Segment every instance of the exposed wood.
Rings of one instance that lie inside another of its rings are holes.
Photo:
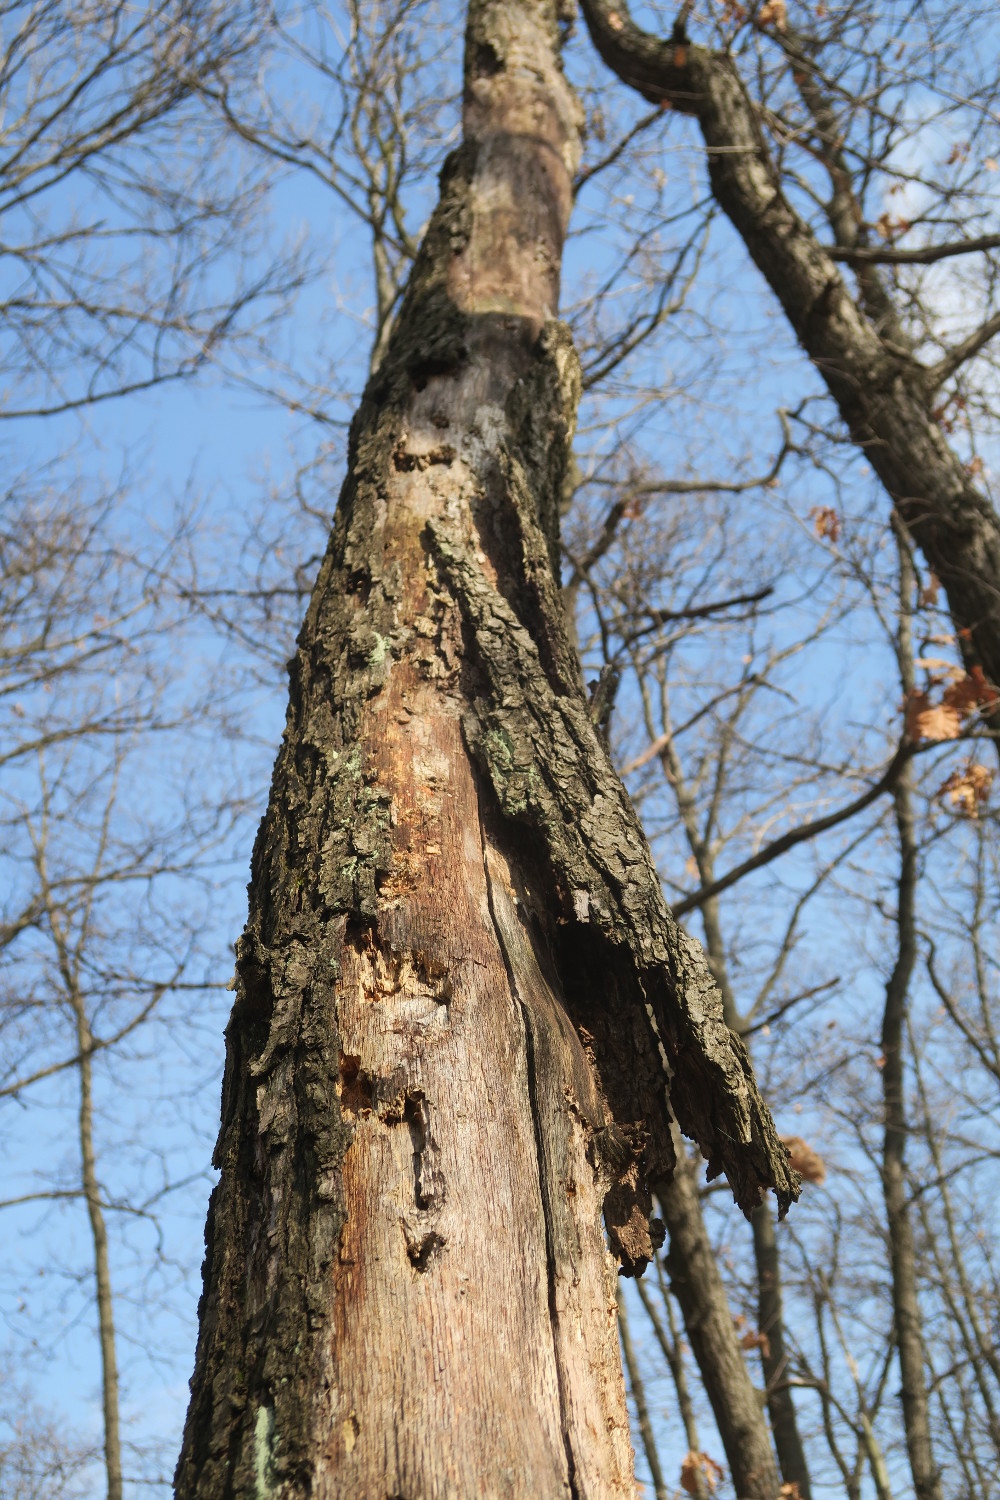
[[[670,920],[646,843],[592,719],[556,585],[558,507],[580,389],[569,333],[556,322],[560,261],[578,155],[579,107],[559,68],[556,9],[527,1],[475,0],[466,37],[465,140],[442,170],[441,194],[390,338],[353,427],[348,472],[331,539],[293,661],[287,726],[253,860],[249,924],[240,942],[217,1161],[222,1175],[210,1209],[198,1353],[177,1486],[179,1500],[473,1495],[630,1497],[634,1489],[609,1244],[626,1271],[640,1271],[660,1240],[648,1186],[672,1168],[668,1080],[680,1118],[749,1212],[770,1182],[786,1205],[797,1185],[700,951]]]

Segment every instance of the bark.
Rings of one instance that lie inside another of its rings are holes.
[[[620,79],[648,99],[696,117],[705,143],[711,190],[781,304],[799,340],[832,395],[852,437],[884,485],[893,504],[944,587],[968,671],[978,665],[992,684],[1000,683],[1000,519],[949,446],[931,412],[936,376],[885,337],[850,293],[831,254],[785,198],[753,105],[731,56],[687,43],[660,40],[638,29],[619,0],[582,0],[582,9],[597,51]],[[869,311],[885,331],[885,310],[869,295]],[[990,728],[1000,733],[1000,709],[989,715]]]
[[[556,9],[538,0],[474,0],[467,29],[463,143],[443,167],[440,196],[387,347],[352,427],[348,473],[327,552],[293,659],[287,726],[253,860],[248,925],[239,943],[217,1159],[222,1174],[210,1208],[196,1369],[176,1487],[180,1499],[242,1497],[624,1496],[633,1494],[632,1461],[616,1325],[614,1269],[600,1223],[625,1271],[641,1270],[659,1240],[647,1185],[672,1169],[667,1078],[678,1117],[749,1212],[770,1181],[786,1206],[796,1187],[740,1044],[729,1035],[703,955],[670,920],[646,844],[591,717],[557,595],[558,511],[580,384],[569,334],[556,320],[560,261],[578,152],[578,106],[558,66]]]

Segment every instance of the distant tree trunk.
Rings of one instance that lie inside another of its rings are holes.
[[[751,1500],[772,1500],[782,1480],[798,1486],[800,1500],[811,1500],[810,1481],[786,1370],[779,1256],[771,1203],[763,1202],[752,1212],[753,1238],[758,1284],[759,1331],[766,1336],[761,1350],[771,1434],[741,1346],[718,1263],[713,1252],[696,1185],[685,1166],[659,1197],[668,1235],[671,1287],[682,1310],[686,1331],[708,1394],[738,1496]],[[674,793],[703,891],[712,888],[716,875],[712,842],[703,835],[677,746],[670,737],[659,753]],[[731,982],[717,896],[699,902],[708,959],[720,990],[725,1022],[738,1035],[745,1029]],[[772,1434],[780,1472],[775,1467]]]
[[[684,1162],[659,1197],[668,1232],[666,1265],[672,1292],[681,1308],[684,1325],[726,1452],[735,1493],[742,1500],[774,1500],[781,1483],[762,1406],[735,1332],[733,1318],[722,1276],[705,1226],[691,1169]]]
[[[780,302],[798,338],[833,397],[853,439],[872,466],[930,566],[944,587],[967,669],[979,666],[991,684],[1000,684],[1000,518],[949,445],[931,411],[944,372],[927,368],[886,338],[849,291],[833,257],[787,200],[752,102],[732,57],[674,38],[662,41],[638,29],[619,0],[580,0],[590,33],[603,59],[619,78],[647,99],[695,116],[704,138],[712,194],[742,238],[751,257]],[[991,726],[1000,733],[1000,708],[989,714]],[[853,243],[838,248],[848,260],[858,249]],[[884,310],[872,304],[869,309],[884,324]]]
[[[123,1489],[122,1459],[119,1420],[119,1384],[107,1229],[102,1204],[102,1196],[97,1174],[93,1134],[93,1104],[92,1071],[93,1039],[82,998],[74,983],[70,992],[77,1032],[80,1089],[79,1128],[83,1193],[87,1206],[94,1252],[95,1284],[102,1372],[102,1399],[107,1500],[121,1500]]]
[[[558,508],[580,385],[569,333],[556,321],[561,253],[578,153],[578,106],[559,68],[556,7],[533,0],[473,0],[466,37],[464,141],[442,170],[441,195],[385,353],[353,425],[347,483],[292,667],[288,722],[253,860],[248,926],[239,944],[217,1160],[222,1175],[210,1208],[197,1360],[177,1484],[178,1497],[593,1496],[632,1495],[632,1461],[615,1317],[615,1269],[600,1222],[626,1272],[642,1269],[658,1240],[648,1191],[673,1169],[668,1103],[749,1212],[770,1182],[785,1206],[796,1188],[740,1043],[728,1031],[703,955],[669,919],[647,847],[594,724],[563,622],[556,581]]]
[[[882,1073],[885,1126],[882,1173],[889,1243],[893,1311],[900,1370],[903,1422],[916,1500],[942,1500],[940,1473],[934,1459],[927,1384],[927,1362],[922,1338],[910,1186],[907,1180],[905,1154],[908,1131],[906,1104],[904,1039],[911,981],[918,954],[916,907],[919,861],[913,802],[912,767],[906,766],[894,790],[893,798],[900,862],[897,889],[897,952],[887,983],[882,1029]],[[900,610],[897,647],[904,689],[911,691],[914,685],[912,611],[916,580],[907,538],[898,522],[894,526],[900,562]]]
[[[98,1176],[94,1132],[93,1063],[95,1044],[84,993],[81,989],[79,954],[74,952],[50,879],[46,843],[41,841],[36,850],[36,865],[41,887],[41,901],[54,945],[62,988],[62,998],[72,1015],[77,1055],[76,1069],[79,1083],[79,1105],[77,1122],[82,1194],[87,1208],[93,1251],[94,1288],[101,1359],[103,1437],[107,1500],[123,1500],[123,1475],[120,1424],[120,1393],[112,1284],[107,1227],[103,1205],[104,1195]]]
[[[753,1212],[752,1221],[758,1289],[758,1331],[765,1341],[761,1347],[761,1359],[766,1385],[768,1411],[782,1478],[785,1483],[797,1486],[799,1500],[812,1500],[811,1481],[789,1381],[789,1356],[786,1348],[780,1258],[771,1204],[766,1201]]]

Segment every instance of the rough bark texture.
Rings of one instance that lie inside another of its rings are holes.
[[[917,361],[891,346],[849,291],[832,257],[785,198],[752,103],[731,57],[694,45],[656,39],[635,26],[618,0],[580,0],[590,33],[604,61],[621,79],[647,99],[695,116],[703,134],[713,195],[740,234],[752,258],[778,298],[798,338],[829,389],[854,440],[864,452],[931,567],[944,585],[967,667],[980,666],[991,683],[1000,683],[1000,520],[987,498],[978,490],[932,416],[933,381]],[[992,712],[991,727],[1000,732],[1000,711]]]
[[[667,1078],[679,1118],[749,1212],[769,1182],[786,1205],[796,1186],[739,1042],[729,1034],[702,954],[669,919],[646,844],[590,716],[555,585],[558,507],[580,385],[569,334],[555,321],[561,253],[577,156],[577,105],[558,67],[556,11],[540,0],[475,0],[466,37],[465,141],[443,167],[440,196],[390,342],[352,428],[348,479],[293,663],[287,726],[253,860],[249,922],[239,945],[217,1161],[222,1175],[210,1208],[198,1352],[176,1491],[181,1500],[263,1497],[631,1496],[631,1453],[615,1321],[614,1268],[600,1223],[626,1270],[641,1269],[658,1239],[647,1184],[672,1169]]]

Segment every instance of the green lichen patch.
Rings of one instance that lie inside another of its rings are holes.
[[[276,1500],[278,1493],[274,1457],[275,1414],[271,1407],[261,1406],[257,1412],[254,1427],[254,1462],[255,1500]]]

